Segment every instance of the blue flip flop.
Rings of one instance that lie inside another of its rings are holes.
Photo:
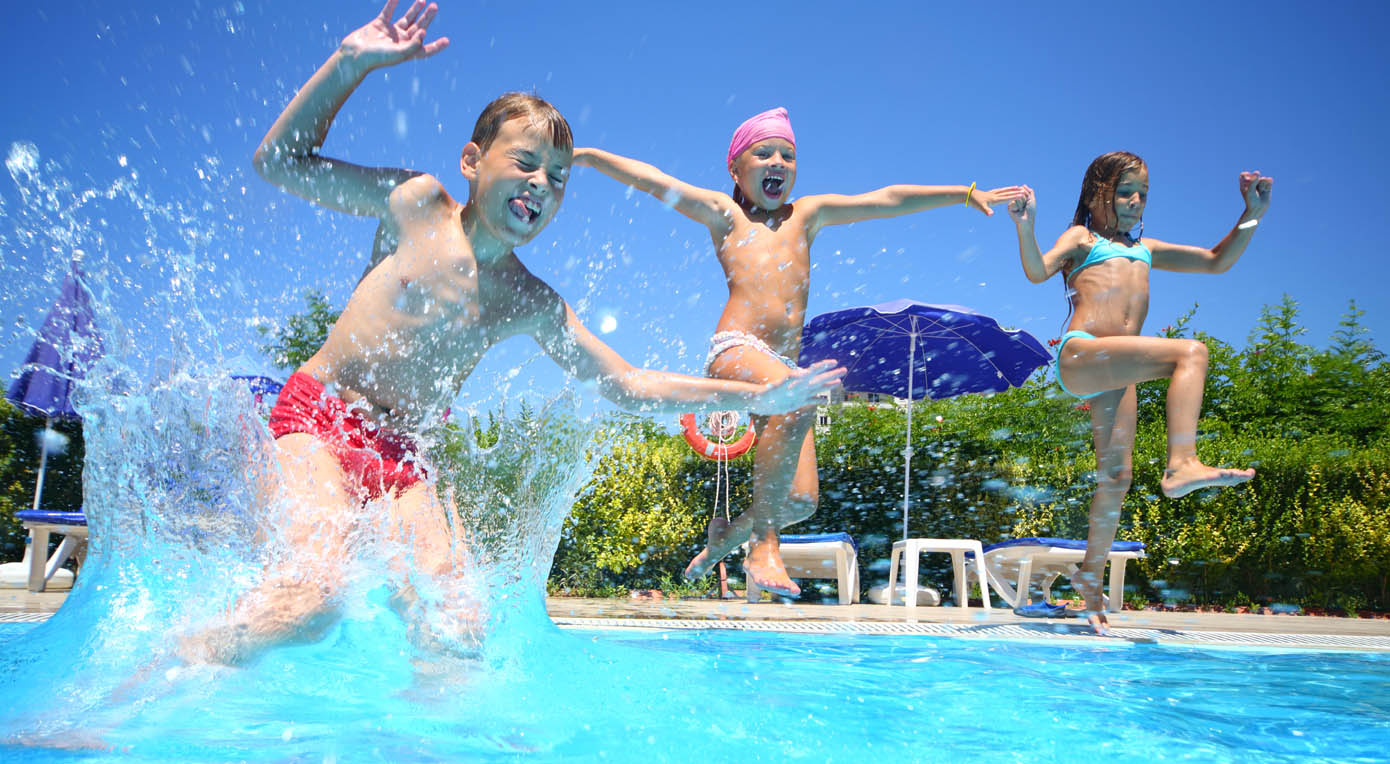
[[[1068,617],[1066,605],[1044,602],[1038,602],[1014,608],[1013,613],[1018,616],[1034,618],[1051,618]]]

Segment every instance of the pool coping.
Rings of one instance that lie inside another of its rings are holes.
[[[1390,652],[1390,637],[1359,635],[1236,632],[1114,627],[1106,637],[1095,635],[1085,624],[1057,622],[1035,623],[986,623],[971,625],[944,623],[897,623],[864,621],[724,620],[554,617],[555,624],[566,629],[615,629],[661,631],[684,630],[710,630],[813,634],[906,636],[915,635],[974,640],[1044,642],[1056,644],[1125,646],[1144,645],[1276,649],[1315,651]]]
[[[923,607],[912,609],[876,605],[758,604],[726,601],[696,600],[645,601],[549,597],[546,601],[547,611],[558,627],[577,630],[598,629],[657,631],[717,630],[721,631],[839,635],[926,636],[958,639],[1046,643],[1056,645],[1107,645],[1116,647],[1146,645],[1314,651],[1390,652],[1390,620],[1128,611],[1111,614],[1111,636],[1099,637],[1078,619],[1026,619],[997,608],[986,614],[981,608]],[[0,623],[39,623],[51,618],[53,611],[0,610]]]

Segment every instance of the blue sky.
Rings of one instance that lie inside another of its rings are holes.
[[[1221,277],[1155,273],[1148,334],[1198,303],[1195,327],[1242,346],[1263,307],[1288,293],[1300,303],[1309,343],[1323,347],[1353,298],[1380,348],[1390,347],[1390,310],[1379,296],[1388,272],[1379,247],[1385,215],[1378,184],[1390,168],[1383,142],[1390,57],[1378,36],[1390,18],[1386,4],[1225,3],[980,5],[907,2],[774,5],[610,3],[532,4],[444,2],[431,32],[453,42],[440,56],[374,74],[341,112],[324,152],[367,164],[402,165],[434,173],[461,197],[456,158],[482,105],[503,90],[534,89],[569,116],[578,141],[649,161],[695,184],[727,188],[723,159],[732,129],[749,114],[780,104],[789,109],[799,142],[797,194],[865,191],[892,183],[1030,185],[1039,193],[1039,236],[1046,247],[1069,223],[1085,167],[1098,153],[1125,148],[1146,158],[1152,175],[1145,234],[1171,241],[1212,245],[1241,214],[1237,173],[1254,168],[1276,178],[1273,204],[1243,260]],[[291,95],[345,34],[380,10],[370,2],[78,2],[7,8],[14,35],[0,53],[5,71],[0,149],[26,140],[75,188],[104,187],[135,172],[143,202],[181,216],[158,240],[194,230],[198,304],[218,355],[255,355],[254,323],[278,320],[302,307],[301,291],[319,288],[341,305],[365,263],[375,222],[316,210],[259,180],[249,168],[250,152]],[[578,170],[556,222],[519,254],[596,327],[609,315],[617,327],[603,337],[631,361],[695,373],[727,292],[704,229],[591,170]],[[956,207],[824,231],[814,246],[810,313],[903,298],[968,305],[1046,340],[1058,334],[1067,308],[1059,282],[1030,285],[1019,267],[1013,226],[1002,209],[993,219]],[[37,324],[56,293],[64,253],[27,249],[23,200],[12,181],[0,177],[3,202],[0,367],[14,368],[30,341],[16,320]],[[156,299],[180,273],[149,250],[137,215],[115,203],[102,236],[81,243],[112,263],[108,298],[125,321],[150,329],[192,319]],[[527,364],[508,389],[552,390],[560,381],[529,340],[511,340],[491,356],[463,392],[467,402],[488,404],[512,366]],[[139,350],[140,360],[152,364],[159,351]]]

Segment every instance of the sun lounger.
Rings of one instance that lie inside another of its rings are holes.
[[[32,592],[42,592],[51,584],[56,588],[71,587],[73,578],[71,572],[62,569],[63,564],[86,542],[88,531],[85,515],[81,512],[57,512],[42,510],[24,510],[14,513],[29,533],[24,560],[20,563],[12,563],[2,566],[6,583],[18,583],[8,580],[21,575],[26,579],[27,588]],[[55,532],[64,538],[51,558],[46,555],[50,537]]]
[[[779,547],[785,568],[791,578],[836,579],[839,604],[851,604],[859,601],[859,574],[857,560],[857,544],[848,533],[830,533],[826,534],[785,534],[779,536]],[[747,597],[749,602],[760,601],[762,590],[751,581],[747,581]]]
[[[1039,586],[1045,603],[1052,603],[1051,586],[1060,575],[1069,578],[1075,574],[1085,554],[1087,544],[1085,540],[1031,537],[1004,541],[983,548],[984,567],[991,586],[1013,609],[1028,605],[1030,586],[1035,576],[1040,577]],[[1141,542],[1115,541],[1107,560],[1110,564],[1109,589],[1106,606],[1109,611],[1119,611],[1123,602],[1125,568],[1128,561],[1145,557],[1144,546]]]

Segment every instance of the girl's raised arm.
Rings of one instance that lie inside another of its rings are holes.
[[[1064,267],[1085,242],[1088,236],[1085,226],[1072,226],[1063,234],[1048,252],[1042,253],[1037,243],[1034,228],[1036,217],[1036,202],[1033,190],[1027,186],[1022,186],[1024,195],[1010,203],[1009,212],[1015,222],[1018,235],[1021,262],[1026,275],[1031,283],[1042,283]]]
[[[990,190],[978,189],[972,186],[939,186],[895,185],[858,195],[827,194],[804,198],[800,203],[813,205],[811,211],[814,230],[826,225],[848,224],[864,220],[893,217],[962,203],[978,210],[989,216],[993,215],[992,205],[1022,198],[1023,186],[1010,186]]]
[[[715,236],[726,236],[731,229],[734,203],[730,197],[719,192],[695,186],[671,176],[650,164],[595,148],[575,147],[573,161],[575,165],[592,167],[620,182],[652,195],[688,217],[707,226]]]
[[[1230,269],[1244,252],[1271,200],[1273,178],[1263,177],[1257,171],[1240,173],[1240,188],[1246,207],[1237,223],[1218,244],[1210,249],[1193,246],[1172,244],[1144,237],[1143,242],[1152,254],[1152,264],[1154,268],[1181,272],[1222,273]]]

